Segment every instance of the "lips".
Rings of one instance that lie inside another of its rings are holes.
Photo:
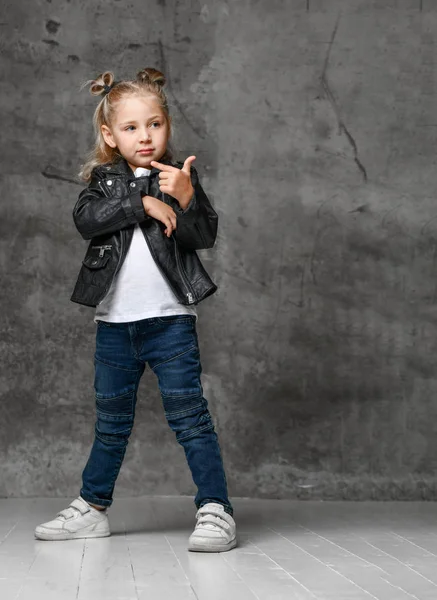
[[[143,154],[151,154],[153,151],[153,149],[142,149],[138,151],[138,153]]]

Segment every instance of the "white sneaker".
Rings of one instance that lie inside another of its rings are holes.
[[[66,540],[84,538],[93,538],[106,537],[110,535],[110,529],[106,510],[100,511],[92,507],[84,500],[80,496],[72,501],[69,507],[58,513],[54,520],[42,524],[36,527],[35,532],[36,539],[45,540]]]
[[[216,503],[208,503],[198,509],[196,516],[198,520],[194,531],[189,538],[188,551],[216,552],[222,552],[230,550],[237,545],[236,532],[236,525],[233,517],[225,511],[223,505]]]

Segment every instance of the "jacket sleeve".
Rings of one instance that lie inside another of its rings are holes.
[[[197,172],[195,168],[191,165],[191,180],[194,190],[193,196],[185,210],[180,208],[175,210],[177,217],[177,226],[173,233],[176,240],[181,247],[196,250],[212,248],[216,240],[218,224],[218,216],[200,184]]]
[[[85,240],[102,235],[106,235],[140,222],[151,218],[145,213],[141,197],[141,187],[139,186],[131,193],[114,194],[114,196],[107,196],[99,184],[100,178],[94,173],[87,188],[81,192],[73,210],[73,217],[76,228]]]

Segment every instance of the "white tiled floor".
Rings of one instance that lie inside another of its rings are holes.
[[[437,600],[437,503],[322,502],[233,499],[239,546],[230,552],[218,554],[191,553],[187,551],[187,540],[195,525],[195,508],[192,498],[151,497],[116,500],[109,514],[112,530],[111,538],[62,542],[42,542],[34,539],[33,530],[36,525],[51,518],[72,499],[0,499],[0,600],[315,600]]]

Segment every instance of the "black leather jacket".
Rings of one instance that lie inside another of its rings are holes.
[[[131,242],[135,224],[140,226],[155,262],[181,304],[186,305],[197,304],[217,290],[197,255],[196,249],[213,248],[217,233],[218,218],[199,182],[196,169],[191,165],[191,177],[194,193],[187,208],[183,210],[172,196],[162,193],[159,188],[159,169],[153,167],[149,177],[136,177],[124,158],[119,163],[102,165],[94,169],[88,187],[81,192],[73,211],[73,219],[78,230],[84,239],[90,242],[70,301],[89,306],[97,306],[104,298],[123,263]],[[170,238],[164,234],[165,225],[145,213],[141,197],[147,194],[163,201],[172,207],[177,216],[177,225]],[[159,161],[182,169],[183,163],[163,160]]]

